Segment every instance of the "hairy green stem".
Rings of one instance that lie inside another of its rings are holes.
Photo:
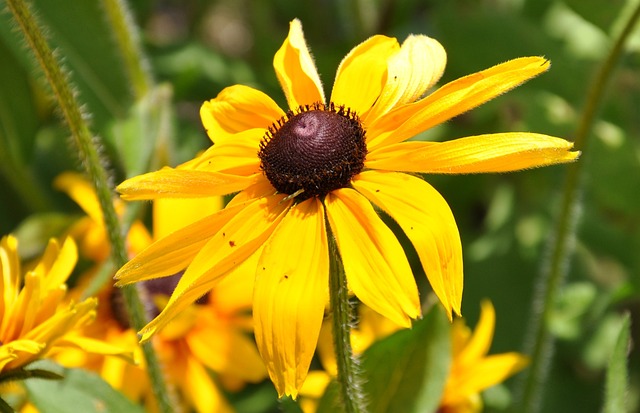
[[[581,181],[590,134],[609,82],[622,52],[626,41],[640,17],[640,3],[630,15],[623,29],[618,35],[613,46],[596,75],[588,91],[586,102],[576,133],[574,147],[582,152],[581,160],[568,166],[566,179],[564,184],[557,224],[553,236],[550,240],[550,256],[546,267],[542,269],[540,280],[535,292],[529,331],[530,335],[529,347],[524,351],[531,356],[531,364],[522,383],[520,402],[517,410],[526,413],[533,413],[539,411],[542,395],[542,386],[546,379],[553,354],[553,337],[547,325],[554,305],[557,301],[560,290],[569,268],[569,259],[573,252],[580,200]]]
[[[124,0],[102,0],[103,7],[106,12],[109,25],[113,32],[118,48],[123,60],[125,69],[131,83],[136,100],[143,98],[149,91],[154,83],[149,65],[140,45],[140,37],[137,25],[134,22],[128,6]]]
[[[346,413],[355,413],[366,412],[361,383],[359,361],[352,351],[350,336],[352,321],[352,310],[349,300],[346,277],[342,261],[333,235],[330,230],[328,235],[330,255],[330,277],[329,281],[330,295],[330,305],[332,317],[332,329],[338,374],[337,381],[340,387],[340,394],[342,398],[342,405]]]
[[[98,142],[94,138],[83,115],[69,80],[48,44],[39,25],[25,0],[7,0],[7,4],[37,61],[41,67],[56,98],[58,105],[71,132],[72,140],[87,174],[93,183],[102,209],[111,247],[114,264],[119,267],[126,263],[127,255],[118,217],[113,206],[112,191],[106,170],[103,165],[97,149]],[[162,373],[156,356],[151,345],[146,344],[143,349],[152,386],[161,412],[172,412]],[[142,302],[135,287],[130,286],[122,290],[134,329],[141,329],[147,322]]]

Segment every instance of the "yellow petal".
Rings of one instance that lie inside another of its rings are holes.
[[[338,105],[344,105],[355,111],[359,115],[363,116],[373,105],[379,97],[387,76],[387,60],[400,49],[397,39],[380,35],[376,35],[363,42],[351,50],[339,65],[330,101]]]
[[[256,128],[266,129],[285,114],[269,96],[260,91],[244,85],[235,85],[224,89],[213,99],[204,103],[199,111],[203,125],[212,142],[218,143],[240,132]]]
[[[218,172],[168,168],[168,167],[155,172],[148,173],[131,178],[118,185],[117,189],[123,199],[132,200],[137,200],[163,198],[188,198],[224,195],[241,190],[254,183],[260,174],[249,176],[241,176],[222,173]]]
[[[283,201],[286,195],[277,195],[257,199],[242,208],[221,228],[209,240],[199,251],[181,278],[167,304],[159,316],[153,320],[141,330],[142,341],[146,341],[174,317],[220,282],[221,278],[251,256],[268,238],[286,213],[292,201]]]
[[[201,363],[220,375],[229,375],[244,382],[258,383],[266,377],[267,373],[263,362],[252,339],[242,332],[232,329],[228,326],[210,325],[199,325],[197,331],[189,333],[185,338],[191,352]]]
[[[241,203],[233,207],[228,207],[183,228],[153,243],[119,269],[114,278],[117,280],[116,286],[120,286],[149,279],[172,275],[184,270],[207,242],[233,217],[247,205]]]
[[[160,239],[170,234],[212,214],[222,210],[224,203],[223,196],[186,199],[164,198],[155,200],[153,204],[153,234],[155,239]]]
[[[455,404],[483,391],[505,380],[525,368],[529,362],[528,358],[518,353],[510,352],[486,357],[469,366],[465,369],[464,373],[457,376],[452,381],[447,383],[443,399],[442,404]]]
[[[233,413],[233,410],[226,400],[222,393],[218,388],[209,373],[199,361],[187,356],[184,362],[184,372],[181,376],[176,378],[181,386],[183,392],[193,407],[194,405],[196,411],[201,412]]]
[[[455,357],[455,363],[462,366],[468,366],[473,364],[478,360],[485,356],[489,352],[493,338],[495,325],[495,310],[491,302],[484,299],[481,303],[481,311],[480,318],[472,335],[460,353]]]
[[[549,61],[540,57],[526,57],[512,60],[495,66],[480,72],[472,74],[449,83],[440,88],[432,94],[417,102],[399,107],[385,115],[369,126],[368,130],[369,144],[370,149],[403,141],[471,109],[519,85],[525,81],[547,70],[550,65]]]
[[[365,166],[369,168],[410,172],[449,174],[507,172],[574,161],[579,156],[579,152],[570,150],[573,146],[572,142],[558,138],[540,134],[512,132],[467,137],[444,142],[405,142],[392,145],[375,150],[368,154]]]
[[[75,267],[78,258],[77,247],[72,238],[68,237],[63,242],[61,246],[58,240],[54,239],[50,240],[46,248],[42,258],[34,270],[43,280],[43,285],[44,291],[51,289],[57,288],[61,285],[65,284]]]
[[[240,132],[227,139],[215,144],[199,156],[179,166],[178,169],[186,169],[204,171],[220,172],[233,175],[249,176],[260,172],[260,160],[257,155],[259,149],[260,143],[265,135],[267,129],[257,129],[253,128]]]
[[[443,304],[450,319],[453,312],[460,314],[463,284],[463,267],[461,241],[453,214],[443,197],[430,185],[421,179],[406,174],[391,172],[367,171],[356,176],[352,183],[355,188],[394,219],[400,226],[414,246],[433,290]]]
[[[373,108],[363,117],[363,121],[367,124],[382,116],[397,106],[414,102],[418,99],[439,80],[444,71],[446,63],[446,53],[443,47],[437,40],[421,35],[410,35],[403,43],[399,52],[389,58],[385,85]]]
[[[420,305],[417,287],[410,267],[402,247],[393,233],[378,216],[369,202],[361,195],[351,189],[344,188],[329,193],[325,201],[327,216],[342,259],[349,287],[361,301],[374,310],[402,326],[407,327],[411,325],[410,319],[420,316]]]
[[[326,304],[328,300],[328,283],[329,263],[327,238],[322,204],[315,197],[292,207],[266,245],[260,260],[255,283],[253,312],[257,345],[279,396],[288,395],[295,398],[307,375],[310,364],[315,351]]]
[[[103,341],[88,337],[84,337],[77,335],[67,335],[56,343],[56,347],[75,347],[86,353],[96,354],[108,356],[117,356],[131,363],[134,363],[134,352],[129,348],[122,348]]]
[[[92,185],[80,174],[69,172],[65,172],[55,177],[53,184],[55,188],[66,193],[73,201],[81,207],[84,212],[92,218],[95,222],[102,223],[102,210]]]
[[[318,102],[325,102],[324,94],[319,76],[314,62],[309,51],[305,40],[300,21],[296,19],[290,22],[289,35],[279,50],[275,54],[273,64],[279,81],[287,99],[290,108],[295,109],[301,105],[306,105]]]

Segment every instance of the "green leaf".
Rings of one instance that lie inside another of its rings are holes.
[[[172,165],[176,163],[172,158],[174,150],[171,139],[173,132],[174,115],[172,105],[172,89],[170,85],[164,84],[154,88],[140,101],[133,105],[127,118],[116,120],[107,134],[115,144],[127,177],[134,176],[167,164]],[[150,165],[151,160],[155,160],[156,164]]]
[[[611,26],[616,19],[620,12],[620,11],[627,2],[626,0],[609,0],[605,8],[600,0],[565,0],[565,3],[583,18],[602,29],[603,31],[608,32]]]
[[[33,8],[42,24],[46,25],[49,41],[63,59],[70,76],[80,95],[80,101],[85,105],[95,129],[99,130],[104,123],[114,117],[124,116],[131,101],[129,83],[122,68],[123,64],[112,39],[112,34],[106,23],[103,11],[98,1],[48,0],[34,0]],[[40,73],[24,44],[20,34],[11,29],[13,22],[9,13],[3,13],[0,17],[0,36],[30,73]]]
[[[604,413],[615,413],[627,411],[626,404],[626,396],[628,384],[627,357],[630,341],[630,318],[627,313],[624,317],[607,370],[605,390],[605,398],[603,410]]]
[[[366,374],[365,378],[364,389],[368,399],[371,412],[418,412],[422,413],[436,411],[440,402],[450,367],[451,357],[450,325],[440,305],[434,305],[424,318],[415,322],[412,329],[402,330],[383,340],[372,345],[363,355],[363,368]]]
[[[411,329],[401,330],[375,343],[365,351],[362,357],[363,384],[365,398],[371,413],[380,413],[384,412],[423,413],[434,412],[438,408],[449,372],[451,357],[450,325],[440,305],[434,305],[424,318],[416,321]],[[318,404],[317,413],[336,413],[344,411],[338,401],[340,396],[338,383],[332,380]]]
[[[41,413],[65,413],[70,411],[70,406],[74,406],[71,410],[86,413],[124,412],[131,413],[142,413],[143,409],[131,401],[121,393],[117,391],[95,373],[79,369],[64,369],[64,379],[57,381],[34,379],[24,381],[28,393],[29,399]]]

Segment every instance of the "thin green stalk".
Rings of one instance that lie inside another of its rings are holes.
[[[329,282],[330,294],[330,305],[332,316],[332,328],[338,375],[337,380],[340,387],[340,394],[342,398],[342,404],[346,413],[355,413],[366,412],[361,383],[359,361],[352,351],[350,337],[350,333],[352,322],[352,309],[349,302],[347,283],[343,265],[333,234],[329,231],[328,235],[330,255],[330,278]]]
[[[568,166],[566,179],[564,185],[556,230],[550,241],[550,256],[547,265],[542,271],[538,287],[535,292],[530,325],[530,336],[529,347],[525,352],[531,356],[531,364],[522,384],[519,412],[532,413],[539,411],[542,395],[542,386],[547,376],[553,352],[553,338],[548,328],[550,316],[569,268],[569,259],[573,252],[580,199],[580,190],[583,171],[591,130],[602,102],[606,89],[623,50],[626,41],[640,17],[640,2],[619,34],[611,50],[596,75],[588,91],[586,102],[575,136],[575,149],[582,151],[581,160]]]
[[[113,31],[116,43],[123,59],[125,69],[132,85],[135,98],[139,100],[145,96],[154,84],[149,65],[140,45],[140,37],[137,25],[135,24],[128,6],[124,0],[101,0],[106,13],[109,25]]]
[[[119,267],[126,263],[127,255],[119,221],[113,205],[112,192],[106,171],[96,148],[98,143],[94,138],[80,110],[80,106],[73,91],[69,80],[45,39],[43,32],[25,0],[7,0],[7,4],[22,32],[30,48],[41,67],[52,89],[64,118],[71,132],[72,140],[87,174],[93,183],[102,209],[111,245],[114,264]],[[156,356],[150,343],[142,347],[152,385],[161,412],[172,412],[162,373]],[[134,329],[141,329],[147,322],[143,306],[134,286],[123,289],[123,293]]]

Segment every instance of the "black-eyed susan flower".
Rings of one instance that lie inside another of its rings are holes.
[[[198,157],[175,168],[169,168],[128,179],[117,188],[126,200],[207,197],[239,192],[224,209],[155,243],[122,268],[117,275],[120,285],[167,276],[187,268],[163,312],[142,330],[144,341],[238,266],[252,267],[256,274],[253,304],[256,340],[279,395],[296,395],[305,378],[314,352],[328,296],[329,259],[328,236],[335,237],[351,291],[366,305],[400,325],[407,326],[421,313],[418,292],[407,258],[398,240],[377,214],[374,204],[396,221],[414,245],[433,289],[449,315],[460,312],[462,292],[462,249],[456,223],[448,205],[436,190],[413,173],[460,173],[503,172],[572,161],[578,156],[568,141],[534,133],[503,133],[467,137],[445,142],[419,142],[406,140],[493,98],[548,69],[550,63],[540,56],[516,59],[456,80],[428,93],[441,76],[447,58],[439,42],[424,35],[411,35],[400,45],[396,39],[380,35],[371,37],[350,51],[339,66],[330,99],[326,99],[299,20],[293,20],[287,38],[275,55],[274,67],[290,108],[285,112],[267,94],[239,84],[225,89],[214,99],[202,105],[201,118],[214,145]]]
[[[82,328],[94,321],[97,302],[96,298],[89,298],[80,302],[69,302],[66,296],[67,290],[66,281],[75,266],[77,258],[77,249],[73,240],[69,237],[61,243],[54,239],[50,241],[42,257],[33,267],[23,272],[18,253],[17,239],[10,235],[2,238],[0,242],[1,279],[0,286],[0,381],[3,375],[22,368],[35,360],[47,357],[69,348],[79,349],[84,352],[123,357],[131,361],[132,354],[123,349],[81,334]]]
[[[253,327],[249,312],[254,279],[253,273],[237,273],[218,285],[206,297],[189,306],[153,339],[153,345],[163,366],[166,380],[177,391],[175,400],[189,410],[200,412],[231,412],[231,407],[210,372],[215,372],[220,383],[229,391],[236,391],[246,384],[260,382],[266,378],[267,372],[250,335]],[[89,369],[97,372],[115,388],[126,394],[130,399],[147,403],[149,411],[155,411],[150,387],[135,333],[130,327],[119,291],[109,283],[99,293],[101,304],[97,309],[97,322],[82,331],[87,336],[136,350],[140,364],[135,365],[124,361],[94,356],[81,352],[70,350],[59,353],[57,359],[65,364]],[[64,173],[55,179],[56,187],[70,195],[87,214],[73,225],[71,233],[84,243],[89,258],[103,257],[110,250],[95,192],[89,182],[76,173]],[[153,204],[153,230],[155,238],[160,238],[222,208],[222,198],[216,197],[205,199],[162,199]],[[153,317],[163,307],[175,285],[178,275],[142,283],[146,307]],[[140,223],[136,222],[130,229],[127,237],[130,254],[135,255],[153,239]],[[75,292],[81,294],[91,280],[92,274],[86,274]]]
[[[462,319],[455,320],[452,327],[452,362],[448,378],[438,412],[445,413],[475,413],[482,410],[482,400],[479,394],[488,388],[498,384],[525,368],[530,361],[527,357],[519,353],[514,352],[492,355],[488,355],[492,343],[495,326],[495,310],[490,301],[486,300],[481,303],[481,311],[480,318],[473,333]]]

